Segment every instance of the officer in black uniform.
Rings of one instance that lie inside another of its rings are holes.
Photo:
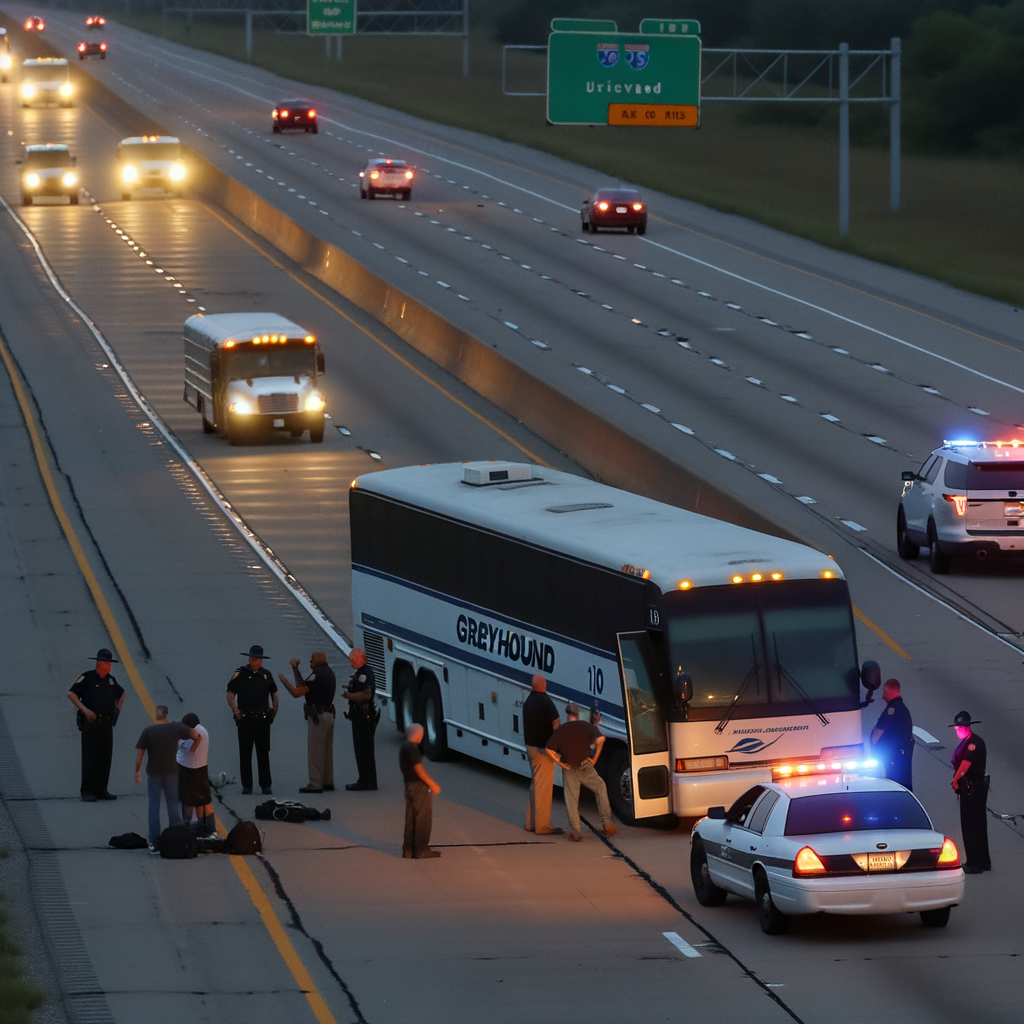
[[[353,648],[349,660],[354,672],[342,695],[350,704],[345,716],[351,720],[354,751],[358,770],[358,778],[355,783],[347,784],[345,788],[350,791],[377,790],[374,744],[374,736],[380,714],[374,703],[375,687],[374,672],[367,662],[365,652],[359,648]]]
[[[125,699],[125,691],[110,673],[112,664],[118,663],[109,649],[103,648],[98,651],[95,660],[95,669],[86,672],[75,681],[67,695],[77,710],[77,721],[81,736],[81,799],[85,802],[117,799],[108,790],[113,744],[113,729]]]
[[[240,776],[243,794],[251,794],[253,785],[252,766],[252,754],[255,746],[259,783],[263,794],[272,794],[272,780],[269,757],[271,724],[277,712],[279,699],[277,685],[271,673],[261,666],[265,657],[262,645],[252,645],[248,653],[248,663],[236,669],[227,686],[227,700],[237,725],[240,760]]]
[[[900,694],[900,682],[895,679],[888,679],[884,685],[883,694],[887,707],[881,714],[871,735],[871,742],[885,770],[886,778],[894,781],[912,791],[912,762],[914,743],[912,717]]]
[[[987,830],[987,797],[990,779],[986,773],[986,746],[983,740],[971,727],[980,723],[972,720],[969,712],[961,711],[955,717],[952,726],[961,742],[954,752],[951,762],[955,770],[951,786],[958,795],[962,835],[965,855],[964,871],[968,874],[978,874],[991,869]]]

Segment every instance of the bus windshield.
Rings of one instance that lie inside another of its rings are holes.
[[[851,607],[845,580],[811,580],[702,588],[665,595],[668,653],[672,670],[686,672],[692,680],[693,697],[688,706],[689,719],[721,719],[725,714],[738,718],[806,714],[855,709],[859,706],[859,682]]]
[[[225,351],[225,374],[227,378],[236,380],[280,376],[314,376],[316,370],[315,351],[313,346],[301,343],[282,346],[255,347],[250,344]]]

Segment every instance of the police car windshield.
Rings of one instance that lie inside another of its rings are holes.
[[[883,791],[879,792],[854,792],[831,794],[820,794],[793,799],[788,810],[785,831],[786,836],[796,836],[869,830],[910,829],[931,830],[932,826],[925,811],[918,801],[908,792]]]
[[[701,588],[665,595],[670,666],[690,674],[694,693],[688,708],[690,718],[720,718],[723,710],[732,709],[732,717],[815,713],[858,708],[859,686],[852,619],[846,582],[811,580]]]
[[[165,161],[178,159],[180,155],[180,143],[145,143],[143,144],[131,144],[123,146],[121,153],[122,159]]]
[[[968,491],[991,490],[1014,490],[1024,493],[1024,462],[1001,462],[999,463],[971,463],[967,468],[967,487]]]
[[[250,345],[226,352],[226,371],[229,378],[237,380],[276,376],[313,376],[315,372],[315,353],[312,346],[302,343],[301,348],[297,345],[257,347]]]
[[[28,169],[39,169],[58,168],[72,165],[69,150],[53,150],[40,152],[30,152],[26,154],[25,164]]]

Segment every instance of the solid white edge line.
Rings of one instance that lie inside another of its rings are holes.
[[[946,601],[910,580],[898,572],[864,548],[858,548],[864,555],[901,581],[915,590],[938,603],[957,616],[980,630],[1017,653],[1021,653],[1022,649],[1006,640],[1000,635],[969,616],[960,611]]]
[[[663,936],[685,956],[689,958],[701,958],[702,954],[691,945],[684,940],[675,932],[662,932]]]
[[[157,428],[170,446],[189,469],[219,508],[264,564],[290,592],[318,626],[347,657],[353,646],[342,632],[322,610],[282,562],[272,554],[263,541],[234,509],[206,472],[192,457],[140,392],[104,335],[64,288],[49,263],[32,231],[16,214],[10,205],[0,195],[0,203],[29,240],[44,271],[57,294],[66,302],[95,338],[137,405]]]

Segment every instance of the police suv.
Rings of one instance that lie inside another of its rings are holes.
[[[921,545],[930,547],[930,567],[935,574],[949,573],[952,557],[972,555],[981,558],[1024,554],[1024,439],[1001,441],[948,440],[935,450],[919,471],[902,472],[903,492],[897,516],[897,545],[900,556],[907,560],[917,559]]]

